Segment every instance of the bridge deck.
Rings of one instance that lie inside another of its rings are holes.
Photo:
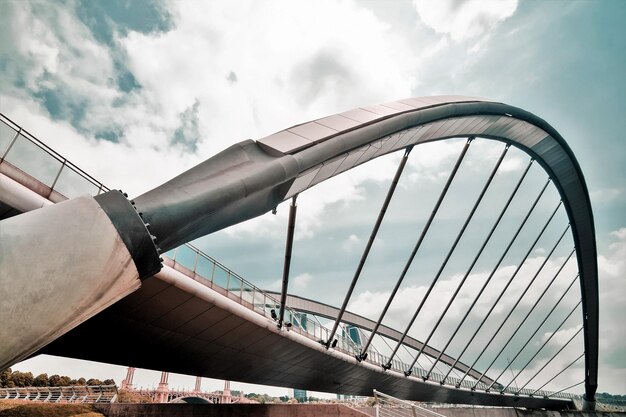
[[[142,288],[50,344],[41,352],[50,354],[151,369],[163,369],[173,372],[277,386],[302,387],[311,390],[328,391],[328,387],[333,387],[335,392],[369,396],[374,388],[406,399],[482,405],[566,408],[572,400],[535,398],[495,394],[451,388],[392,371],[383,372],[380,367],[364,362],[359,364],[350,355],[337,351],[328,351],[318,343],[293,331],[278,330],[274,321],[250,310],[212,289],[199,279],[194,279],[172,268],[165,268],[162,272],[144,282]],[[85,343],[91,344],[89,349],[84,348]]]

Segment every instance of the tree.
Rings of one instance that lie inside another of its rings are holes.
[[[72,385],[71,382],[71,378],[68,376],[61,376],[59,379],[59,385],[57,386],[68,386]]]
[[[102,384],[103,385],[115,385],[115,381],[112,379],[105,379]]]
[[[34,378],[31,372],[27,372],[25,373],[18,371],[16,371],[11,374],[11,378],[14,384],[14,386],[19,387],[25,387],[32,386],[34,379]]]
[[[49,386],[53,387],[57,387],[60,386],[61,376],[57,374],[53,374],[55,375],[51,375],[48,379]]]
[[[49,381],[47,373],[44,373],[40,374],[35,378],[33,382],[33,386],[38,387],[45,387],[49,386]]]
[[[91,379],[87,380],[86,384],[89,386],[99,385],[103,385],[103,381],[100,380],[95,378],[89,378]]]
[[[7,368],[0,372],[0,387],[9,387],[8,383],[12,380],[11,379],[12,372],[11,368]]]

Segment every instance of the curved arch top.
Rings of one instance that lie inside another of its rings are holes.
[[[544,120],[524,110],[505,104],[478,98],[459,96],[441,96],[408,99],[355,109],[291,127],[256,141],[245,141],[235,145],[157,188],[135,199],[137,205],[151,224],[165,251],[196,238],[268,212],[281,202],[325,180],[377,157],[417,144],[456,137],[479,137],[505,142],[522,150],[535,159],[549,175],[560,194],[570,222],[577,256],[582,296],[586,373],[585,388],[587,400],[593,401],[597,384],[598,346],[598,274],[594,222],[588,190],[580,167],[572,151],[560,134]]]

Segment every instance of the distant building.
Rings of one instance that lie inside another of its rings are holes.
[[[307,330],[307,314],[305,313],[296,312],[294,315],[294,321],[298,323],[303,330]]]
[[[352,395],[336,394],[336,396],[338,400],[346,401],[359,402],[364,401],[368,398],[363,396]]]
[[[362,346],[362,342],[361,335],[358,328],[354,326],[350,325],[346,325],[346,332],[348,337],[355,343],[357,347],[361,347]]]
[[[294,389],[294,398],[299,402],[303,402],[307,401],[307,391],[305,390],[298,389]]]

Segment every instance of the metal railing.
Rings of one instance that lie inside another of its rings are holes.
[[[0,112],[0,172],[30,188],[52,201],[56,202],[86,194],[97,195],[110,189],[82,170],[5,116]],[[182,269],[189,275],[219,291],[230,298],[266,317],[273,318],[272,309],[276,315],[281,307],[279,301],[192,245],[186,244],[165,253],[176,269]],[[287,307],[284,320],[292,325],[287,328],[317,341],[327,341],[331,333],[330,329],[311,319],[304,314]],[[451,385],[457,388],[489,390],[489,385],[465,380],[432,372],[428,374],[424,369],[414,366],[410,372],[413,376],[442,384]],[[492,391],[516,395],[522,395],[549,398],[577,399],[581,396],[563,392],[537,391],[530,389],[515,390],[512,386],[500,391],[495,385]],[[368,348],[366,362],[377,365],[392,364],[390,369],[400,372],[409,371],[409,365],[395,358],[391,360],[373,349]],[[361,353],[360,348],[351,338],[341,334],[335,334],[334,338],[337,342],[335,349],[353,356]]]
[[[256,312],[268,318],[275,319],[272,314],[272,309],[276,315],[280,306],[280,301],[259,288],[189,243],[165,253],[166,263],[171,262],[171,266],[183,273],[201,282],[205,283],[215,290]],[[330,329],[311,319],[306,315],[286,306],[285,322],[292,324],[288,329],[296,332],[317,341],[326,341],[330,334]],[[501,391],[494,386],[491,391],[519,395],[572,399],[580,397],[569,393],[555,393],[548,391],[536,391],[527,388],[519,391],[513,387],[509,387]],[[466,380],[431,372],[428,376],[428,380],[442,384],[450,385],[460,388],[473,389],[475,382]],[[360,353],[360,349],[352,339],[338,331],[334,338],[338,341],[335,349],[343,352],[352,356]],[[381,354],[370,348],[366,362],[381,366],[389,362],[389,357]],[[408,371],[409,365],[397,359],[392,359],[391,364],[391,369],[401,372]],[[420,378],[427,378],[428,371],[414,366],[411,374]],[[489,384],[479,383],[477,389],[488,390]]]
[[[27,400],[39,402],[64,403],[111,403],[115,401],[118,394],[116,385],[100,385],[90,386],[78,385],[76,386],[52,387],[24,387],[0,388],[0,399],[5,400]]]
[[[86,194],[95,195],[109,190],[106,186],[82,170],[12,121],[0,112],[0,172],[19,182],[23,183],[25,173],[39,183],[34,186],[36,192],[56,202]]]
[[[373,393],[376,400],[375,409],[377,417],[445,417],[444,415],[428,409],[419,406],[411,402],[405,401],[391,396],[378,391],[374,389]]]
[[[166,265],[169,259],[173,268],[194,278],[198,281],[207,284],[213,289],[266,317],[274,319],[274,314],[278,314],[280,307],[280,301],[276,298],[262,290],[191,244],[185,244],[164,254]],[[305,314],[287,307],[285,311],[285,322],[290,324],[286,328],[318,341],[327,339],[331,330],[323,326],[318,322],[311,319]],[[342,335],[337,335],[338,342],[336,348],[352,355],[358,353],[358,347],[350,338]]]

